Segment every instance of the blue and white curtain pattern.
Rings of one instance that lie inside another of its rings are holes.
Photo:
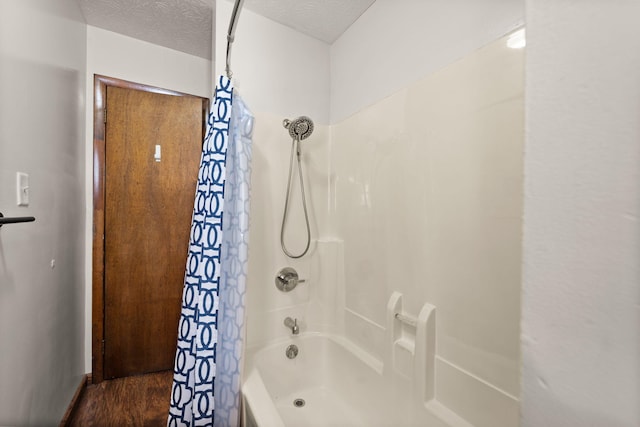
[[[213,103],[209,114],[198,178],[187,261],[175,361],[168,426],[239,426],[240,374],[244,336],[244,300],[247,265],[252,119],[251,114],[233,88],[230,80],[221,75],[218,80]]]

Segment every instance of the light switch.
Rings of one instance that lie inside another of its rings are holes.
[[[160,162],[161,160],[161,146],[159,145],[155,145],[155,149],[154,158],[156,162]]]
[[[29,206],[29,197],[30,193],[29,182],[29,175],[21,172],[17,172],[16,179],[16,186],[17,206]]]

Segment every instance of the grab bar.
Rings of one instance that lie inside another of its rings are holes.
[[[31,222],[35,221],[35,217],[4,217],[4,216],[0,211],[0,227],[5,224],[22,223],[27,222]]]
[[[232,43],[234,42],[235,34],[236,27],[239,16],[239,12],[242,7],[244,0],[236,0],[234,5],[228,30],[227,39],[226,65],[226,69],[225,69],[227,77],[231,80],[232,74],[230,60]]]
[[[401,322],[415,328],[417,327],[417,318],[413,317],[413,316],[401,313],[395,313],[395,318],[399,320]]]

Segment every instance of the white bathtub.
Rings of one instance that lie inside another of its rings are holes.
[[[243,397],[246,427],[317,427],[340,426],[394,427],[403,426],[444,427],[449,425],[432,414],[425,403],[417,402],[412,396],[411,388],[400,378],[384,377],[381,364],[341,337],[323,334],[305,334],[281,340],[264,348],[248,350],[246,373],[243,385]],[[295,359],[288,359],[285,354],[288,344],[298,345],[299,353]],[[295,399],[304,399],[305,405],[299,408],[294,405]]]

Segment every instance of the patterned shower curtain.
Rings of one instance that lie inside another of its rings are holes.
[[[181,316],[179,326],[168,426],[199,426],[236,427],[239,423],[240,398],[239,394],[244,335],[244,298],[247,267],[251,146],[253,118],[240,97],[234,91],[230,80],[220,75],[214,96],[214,101],[209,115],[198,177],[184,285]]]

